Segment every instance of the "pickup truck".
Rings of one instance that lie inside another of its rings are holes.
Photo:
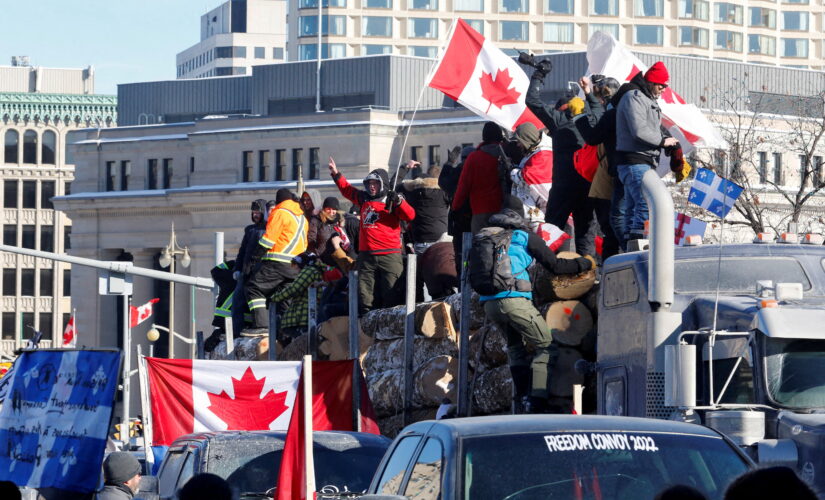
[[[722,499],[729,482],[753,466],[753,461],[727,438],[712,429],[688,423],[629,417],[562,415],[518,415],[477,417],[418,422],[407,427],[397,436],[379,465],[368,492],[362,500],[397,499],[484,500],[571,499],[632,500],[653,498],[660,491],[674,484],[689,485],[703,492],[708,499]]]

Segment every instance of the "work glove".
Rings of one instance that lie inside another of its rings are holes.
[[[676,147],[669,150],[670,161],[670,166],[671,170],[674,174],[677,183],[678,183],[685,179],[689,174],[691,170],[690,166],[684,158],[682,147]]]
[[[681,167],[676,169],[677,170],[672,170],[674,174],[676,182],[677,183],[681,182],[688,177],[692,169],[691,165],[686,161],[688,160],[683,159]]]
[[[455,166],[459,160],[462,149],[461,145],[457,145],[448,152],[448,164]]]
[[[386,209],[390,212],[394,212],[395,208],[399,206],[404,199],[403,195],[395,191],[390,191],[387,196]]]

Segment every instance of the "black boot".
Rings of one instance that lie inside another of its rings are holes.
[[[519,414],[526,413],[524,406],[525,402],[525,399],[529,393],[531,378],[531,371],[529,367],[525,366],[511,366],[510,369],[513,382],[513,414]]]

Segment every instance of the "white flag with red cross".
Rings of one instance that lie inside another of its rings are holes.
[[[544,128],[544,124],[526,107],[525,98],[529,85],[529,79],[517,63],[471,27],[461,19],[457,19],[451,27],[446,46],[442,48],[437,62],[427,79],[427,85],[442,92],[446,95],[485,119],[495,122],[507,130],[513,130],[519,125],[526,122],[533,122],[538,129]]]
[[[703,238],[705,233],[707,224],[706,222],[693,218],[685,214],[676,212],[675,217],[675,245],[683,245],[688,236],[698,235]]]
[[[130,326],[135,327],[153,315],[153,304],[159,302],[159,298],[153,298],[148,302],[140,306],[130,306]]]
[[[64,330],[62,338],[62,347],[66,347],[71,348],[76,347],[76,343],[75,318],[73,314],[69,320]]]

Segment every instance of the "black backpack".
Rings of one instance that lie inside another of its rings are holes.
[[[513,231],[497,227],[485,227],[480,232],[473,236],[473,243],[469,252],[468,265],[470,286],[481,295],[495,295],[502,292],[516,289],[516,281],[513,276],[509,254],[509,248]]]

